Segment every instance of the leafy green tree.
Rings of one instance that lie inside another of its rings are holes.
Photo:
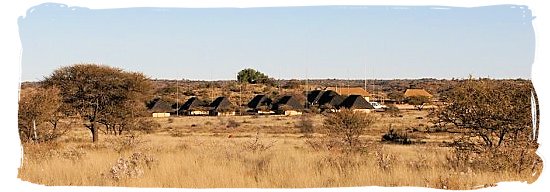
[[[243,83],[249,83],[253,84],[262,83],[266,83],[270,81],[270,78],[266,75],[260,72],[250,68],[246,68],[238,72],[237,77],[237,81]]]
[[[140,102],[143,106],[146,100],[150,96],[151,84],[148,78],[141,73],[131,72],[126,72],[120,69],[102,65],[92,64],[77,64],[72,66],[62,67],[54,71],[50,76],[46,77],[43,82],[46,87],[51,87],[55,86],[59,88],[63,104],[81,117],[83,121],[84,126],[90,130],[92,135],[92,141],[96,142],[98,138],[99,123],[110,126],[126,124],[130,118],[136,117],[139,110],[144,108],[137,107]]]

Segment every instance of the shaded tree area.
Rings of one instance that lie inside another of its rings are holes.
[[[18,112],[18,124],[21,141],[26,142],[33,141],[38,142],[42,142],[54,140],[68,131],[72,122],[68,120],[61,121],[65,111],[62,107],[62,103],[59,89],[53,87],[49,88],[34,87],[30,88],[21,89]]]
[[[491,168],[498,170],[511,169],[519,173],[528,170],[533,170],[542,163],[535,152],[538,147],[537,138],[538,131],[533,126],[531,98],[534,91],[530,81],[502,81],[485,79],[474,80],[470,79],[462,81],[452,88],[442,94],[442,99],[447,103],[431,113],[434,123],[439,126],[452,126],[459,129],[463,134],[461,138],[455,140],[453,145],[455,153],[450,162],[454,162],[456,166]]]
[[[63,104],[75,114],[82,118],[84,126],[89,129],[92,135],[92,141],[96,142],[98,139],[99,123],[105,125],[106,129],[106,133],[111,132],[119,134],[128,127],[133,120],[145,111],[144,103],[150,96],[151,84],[148,78],[141,73],[131,72],[127,72],[120,69],[107,66],[92,64],[78,64],[70,66],[63,67],[56,70],[43,81],[44,87],[58,87],[60,91],[61,100]]]

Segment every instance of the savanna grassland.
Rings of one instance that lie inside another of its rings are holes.
[[[345,153],[333,150],[324,142],[327,138],[323,125],[324,115],[318,114],[306,116],[263,116],[197,117],[187,116],[164,118],[147,118],[159,123],[146,131],[132,131],[119,136],[99,133],[100,139],[94,143],[90,143],[90,133],[86,128],[77,126],[54,142],[37,144],[23,143],[24,153],[19,175],[22,180],[45,185],[159,187],[184,188],[232,188],[239,187],[282,188],[305,188],[359,186],[414,186],[447,189],[471,189],[490,186],[503,181],[520,181],[535,182],[541,170],[541,164],[527,171],[512,171],[508,169],[473,168],[459,169],[452,148],[447,145],[461,134],[450,130],[433,130],[427,116],[429,111],[409,110],[391,116],[383,111],[371,114],[375,120],[360,137],[366,146],[359,153]],[[381,141],[382,136],[389,131],[390,127],[411,139],[412,144],[401,144]],[[313,133],[305,135],[300,131],[303,126],[312,126]]]

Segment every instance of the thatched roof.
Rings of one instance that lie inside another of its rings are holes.
[[[231,103],[227,97],[219,97],[215,99],[210,105],[211,110],[216,111],[228,111],[234,109],[235,106]]]
[[[310,104],[314,104],[318,103],[319,99],[320,99],[322,94],[325,91],[319,90],[314,90],[307,93],[307,102],[312,103]]]
[[[407,89],[404,94],[405,97],[422,96],[428,97],[430,98],[433,96],[425,90],[423,89]]]
[[[176,109],[172,108],[172,104],[166,101],[165,101],[158,99],[154,102],[154,103],[148,110],[149,112],[154,113],[170,113],[176,111],[174,110]]]
[[[271,108],[272,100],[265,95],[256,95],[247,105],[249,108],[254,109],[258,109],[262,106],[266,106],[269,108]]]
[[[272,110],[284,110],[288,109],[295,110],[303,110],[304,108],[304,106],[298,102],[295,97],[290,95],[287,95],[280,98],[275,102],[274,101]]]
[[[342,95],[360,95],[364,97],[370,95],[370,93],[364,89],[360,87],[327,87],[326,90],[330,90],[335,91],[339,94]]]
[[[192,97],[186,101],[180,108],[179,110],[181,111],[194,110],[208,110],[209,108],[209,104],[201,100],[196,97]]]
[[[342,102],[339,106],[339,108],[358,109],[374,109],[374,108],[370,103],[365,100],[363,96],[359,95],[350,95],[342,101]]]
[[[329,91],[324,91],[321,95],[318,101],[318,103],[321,107],[321,105],[329,104],[333,101],[335,96],[339,96],[340,95],[336,92],[331,90],[327,90]]]

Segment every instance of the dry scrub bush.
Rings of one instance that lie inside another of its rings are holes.
[[[391,104],[389,104],[387,109],[385,109],[385,112],[388,113],[390,117],[402,117],[401,112],[395,105]]]
[[[364,150],[364,144],[359,138],[367,127],[374,123],[373,117],[365,113],[344,109],[339,112],[333,113],[328,114],[323,123],[324,127],[328,134],[329,142],[335,142],[341,144],[335,146],[342,146],[341,150],[348,153],[353,152],[358,152]]]
[[[315,131],[314,126],[313,120],[312,120],[310,115],[307,115],[305,114],[300,117],[298,122],[296,125],[297,129],[298,127],[300,131],[300,133],[304,134],[304,136],[309,137]]]
[[[385,133],[382,137],[382,141],[384,141],[401,144],[411,144],[413,143],[411,139],[406,132],[398,132],[391,128],[391,124],[390,127],[387,133]]]
[[[139,118],[141,119],[137,119],[133,125],[132,129],[135,130],[143,132],[149,134],[153,133],[161,127],[161,125],[157,122],[151,119],[147,118]]]
[[[247,141],[242,144],[242,150],[254,153],[261,153],[266,151],[273,147],[275,143],[275,141],[273,141],[269,143],[264,143],[264,142],[260,140],[259,135],[259,130],[258,130],[254,139],[250,141]]]
[[[116,152],[120,154],[138,149],[142,144],[146,142],[139,135],[135,134],[129,134],[131,135],[126,135],[122,137],[118,137],[110,140],[109,142],[111,146],[112,149]]]
[[[63,144],[58,142],[47,142],[38,144],[32,143],[23,144],[24,152],[24,158],[39,162],[51,159],[56,157],[66,159],[73,161],[76,161],[81,159],[87,154],[85,150],[81,147],[67,147]]]
[[[532,87],[529,81],[518,80],[514,81],[476,80],[469,79],[463,81],[444,94],[444,100],[448,103],[432,113],[431,117],[434,124],[443,126],[450,124],[462,131],[463,136],[452,144],[452,153],[447,158],[448,166],[457,171],[477,171],[510,172],[521,174],[536,173],[542,168],[541,160],[535,152],[538,147],[537,138],[537,130],[533,129],[531,109]],[[538,119],[538,115],[533,118]]]
[[[229,128],[236,128],[240,126],[240,123],[238,122],[233,119],[229,119],[227,122],[227,123],[226,127]]]
[[[101,175],[106,178],[117,182],[129,178],[137,178],[143,175],[145,170],[150,170],[154,165],[156,161],[152,156],[146,154],[138,153],[134,153],[127,158],[120,157],[117,161],[106,173],[102,173]]]
[[[533,142],[525,142],[518,141],[514,142],[508,142],[505,144],[495,148],[489,148],[472,145],[464,142],[463,143],[457,142],[453,143],[452,153],[446,156],[448,167],[458,172],[487,171],[503,173],[508,172],[519,174],[538,174],[538,171],[542,169],[542,161],[536,153],[536,149],[538,148],[538,144]]]

